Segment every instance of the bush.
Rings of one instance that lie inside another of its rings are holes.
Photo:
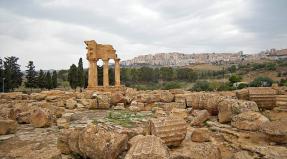
[[[242,89],[248,87],[248,84],[244,83],[240,83],[237,88],[238,89]]]
[[[271,78],[267,77],[258,77],[254,79],[249,85],[252,87],[268,87],[272,86],[273,80]]]
[[[231,84],[229,83],[222,83],[217,90],[220,91],[228,91],[233,90],[233,87],[229,85]]]
[[[181,88],[181,85],[177,82],[167,82],[166,84],[165,82],[162,89],[167,90],[172,89]]]
[[[229,79],[230,83],[232,84],[238,82],[240,82],[242,79],[243,78],[239,76],[234,74],[235,75],[232,75]]]
[[[197,81],[194,85],[192,89],[192,90],[197,91],[210,91],[211,89],[208,81]]]

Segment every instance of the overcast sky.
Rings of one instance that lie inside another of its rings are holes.
[[[85,58],[86,51],[83,40],[95,39],[99,43],[112,44],[117,51],[118,56],[124,60],[140,55],[161,52],[182,52],[186,53],[209,52],[237,52],[242,50],[246,53],[252,53],[271,48],[287,48],[287,0],[104,0],[100,1],[94,0],[0,0],[0,57],[13,56],[18,56],[23,70],[30,59],[35,62],[36,69],[67,69],[72,63],[76,63],[80,57]],[[84,60],[86,66],[88,61]]]

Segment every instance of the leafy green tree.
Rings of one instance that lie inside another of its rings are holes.
[[[147,82],[152,82],[153,78],[153,69],[149,67],[142,67],[138,70],[139,76],[140,81]]]
[[[273,80],[271,78],[267,77],[258,77],[254,79],[249,85],[252,87],[268,87],[272,86]]]
[[[5,90],[9,91],[12,90],[13,90],[18,87],[22,84],[22,79],[23,73],[21,73],[20,66],[17,62],[19,58],[12,56],[10,57],[5,57],[4,66],[4,70],[5,86]]]
[[[233,73],[237,72],[236,71],[236,66],[234,65],[233,64],[230,68],[230,72]]]
[[[233,74],[229,79],[229,81],[231,84],[239,82],[242,80],[242,77],[238,75]]]
[[[197,91],[210,91],[209,82],[207,81],[197,81],[194,85],[192,89],[192,90]]]
[[[78,81],[77,74],[78,70],[77,72],[77,66],[74,64],[73,63],[70,67],[69,71],[68,76],[69,83],[72,89],[76,89],[77,85],[78,87]]]
[[[45,88],[46,84],[45,78],[45,74],[43,70],[40,70],[37,78],[37,83],[38,87],[42,89]]]
[[[170,67],[164,67],[160,68],[160,76],[162,80],[167,81],[171,81],[173,79],[174,75],[173,73],[174,73],[172,68]]]
[[[33,61],[29,61],[28,65],[25,67],[27,68],[26,73],[26,79],[25,86],[28,88],[34,88],[38,87],[37,82],[37,72],[35,70],[35,65],[34,67]]]
[[[77,73],[77,77],[78,85],[76,86],[82,87],[80,88],[84,87],[84,74],[83,63],[82,58],[80,58],[78,64]]]
[[[158,82],[158,81],[160,77],[160,69],[159,68],[155,68],[153,71],[154,73],[153,78],[153,82]]]
[[[45,76],[45,88],[50,89],[54,88],[53,87],[51,75],[49,71],[48,71]]]
[[[58,84],[57,79],[57,71],[53,71],[52,78],[52,88],[57,88]]]

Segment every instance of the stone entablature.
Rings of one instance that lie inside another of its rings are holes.
[[[108,91],[119,90],[122,88],[120,82],[120,60],[117,56],[116,51],[113,47],[112,45],[108,45],[98,44],[95,40],[91,40],[89,41],[85,41],[87,52],[87,59],[89,62],[88,89],[96,90],[101,91]],[[109,61],[110,59],[114,59],[115,63],[115,86],[109,86]],[[98,80],[97,61],[101,59],[104,62],[103,67],[103,86],[98,86]]]

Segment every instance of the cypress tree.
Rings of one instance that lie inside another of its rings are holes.
[[[84,87],[84,74],[83,65],[82,58],[80,58],[78,64],[77,73],[77,77],[78,85],[76,86],[82,87],[80,88]]]
[[[52,89],[52,81],[50,72],[48,71],[45,76],[45,84],[46,82],[45,88],[50,89]]]
[[[27,81],[25,82],[25,86],[28,88],[36,88],[37,86],[37,72],[35,71],[35,67],[33,63],[33,61],[29,61],[28,65],[25,67],[27,68],[26,73],[26,77]]]
[[[19,58],[12,56],[10,57],[5,57],[4,66],[4,70],[5,86],[5,90],[9,90],[7,91],[13,90],[18,87],[22,84],[22,79],[23,73],[21,73],[20,66],[17,62]]]
[[[57,71],[53,71],[52,78],[52,88],[57,88]]]
[[[76,65],[74,64],[72,65],[71,65],[69,70],[68,77],[69,83],[72,89],[76,89],[76,88],[78,84],[77,71],[78,73]]]
[[[46,84],[45,79],[45,74],[43,70],[41,70],[40,69],[39,74],[37,78],[37,83],[38,87],[42,89],[45,88]]]

